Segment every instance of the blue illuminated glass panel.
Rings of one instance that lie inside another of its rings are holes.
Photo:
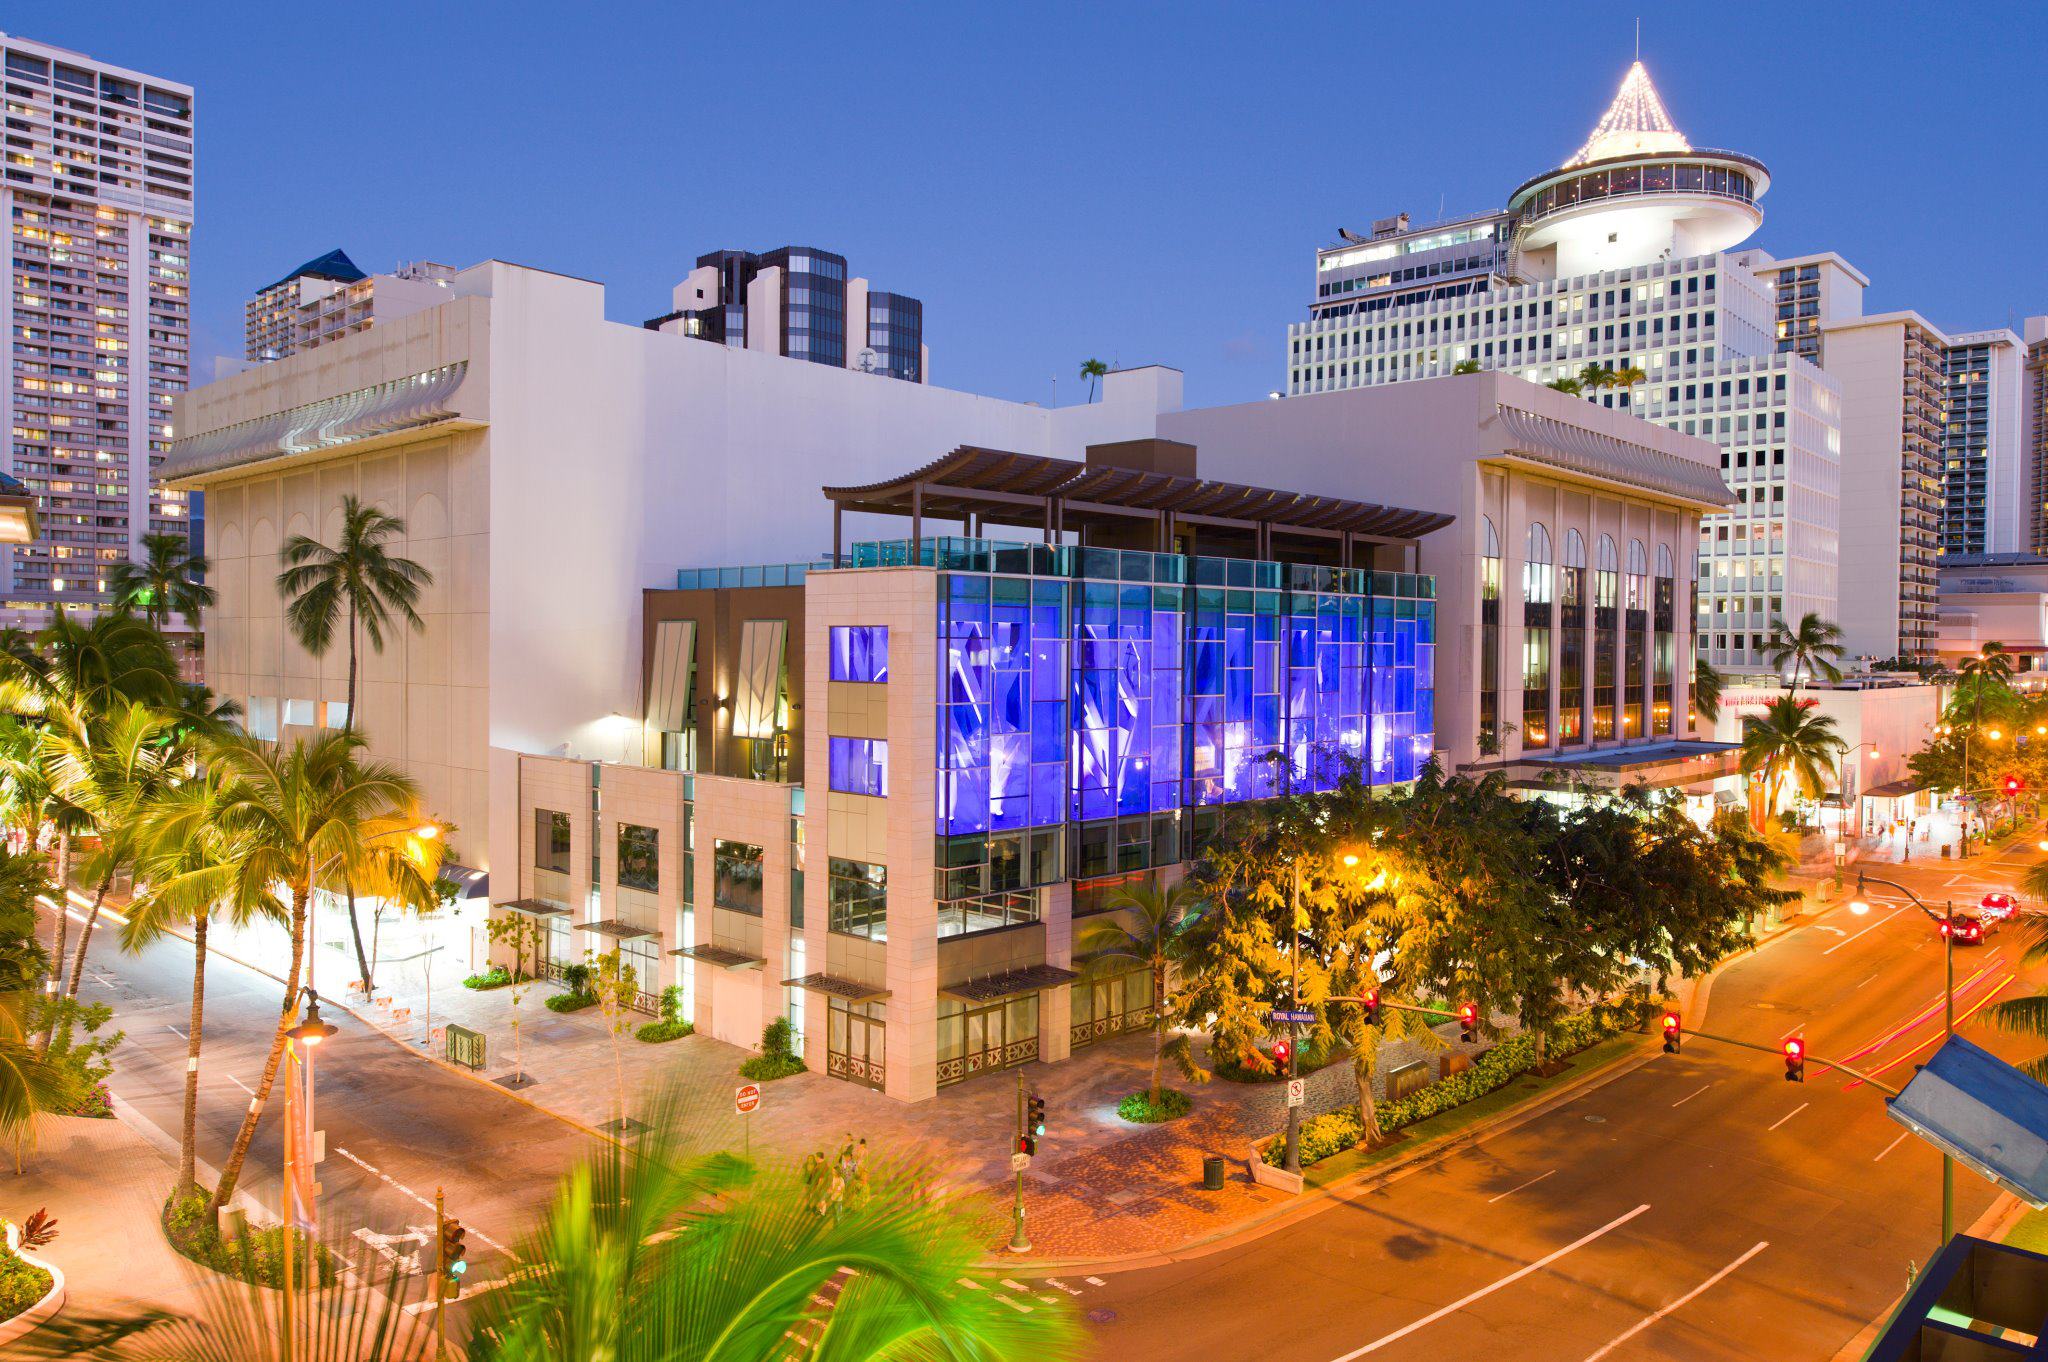
[[[940,576],[937,832],[947,837],[1124,820],[1275,794],[1277,752],[1314,789],[1334,788],[1348,761],[1360,763],[1374,785],[1412,781],[1433,747],[1435,611],[1432,580],[1420,576],[1092,549],[1010,555],[1030,577],[949,568]],[[949,540],[948,563],[971,569],[1005,561],[1004,546]]]
[[[880,683],[888,681],[888,626],[832,626],[829,631],[830,661],[830,679],[834,681]]]
[[[877,797],[887,797],[888,747],[887,741],[833,736],[829,740],[830,790]]]

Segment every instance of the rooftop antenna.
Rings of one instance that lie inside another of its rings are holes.
[[[1635,46],[1634,59],[1639,62],[1640,60],[1640,39],[1641,21],[1639,15],[1635,20]]]

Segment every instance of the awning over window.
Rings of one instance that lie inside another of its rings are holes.
[[[666,620],[657,622],[645,715],[646,727],[656,732],[683,732],[688,728],[693,701],[695,620]]]
[[[658,933],[652,930],[617,920],[603,920],[576,924],[583,930],[619,940],[635,940],[657,937]]]
[[[849,1002],[860,1003],[883,1000],[890,996],[888,990],[823,973],[813,973],[781,981],[783,985],[824,993]]]
[[[467,360],[173,441],[161,468],[161,476],[171,481],[268,459],[333,447],[455,417],[452,401],[466,374]]]
[[[765,963],[764,957],[750,955],[725,947],[708,944],[697,944],[669,951],[669,955],[699,961],[730,970],[759,966]]]
[[[735,694],[732,733],[735,738],[768,738],[776,733],[787,627],[784,620],[747,620],[743,626]]]
[[[458,902],[487,898],[489,889],[488,872],[451,862],[443,862],[440,868],[440,877],[453,881],[459,886],[455,897]]]
[[[939,988],[940,996],[963,1002],[985,1002],[1066,984],[1080,977],[1077,971],[1047,964],[1042,964],[1012,970]]]
[[[1896,799],[1919,793],[1928,788],[1926,782],[1910,777],[1871,787],[1864,792],[1866,798],[1877,798]]]
[[[538,918],[568,918],[572,916],[569,909],[542,901],[530,899],[524,899],[497,903],[498,908]]]

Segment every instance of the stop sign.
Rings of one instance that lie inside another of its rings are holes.
[[[754,1083],[741,1084],[736,1088],[735,1103],[737,1112],[744,1114],[752,1112],[761,1104],[761,1087]]]

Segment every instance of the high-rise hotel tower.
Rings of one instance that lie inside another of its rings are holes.
[[[1583,385],[1588,399],[1718,442],[1735,505],[1701,521],[1695,606],[1701,653],[1720,667],[1755,667],[1766,660],[1771,621],[1813,612],[1842,624],[1852,653],[1883,658],[1931,653],[1936,609],[1935,563],[1946,509],[1962,542],[1999,541],[1998,529],[2021,521],[1994,505],[2002,486],[2019,484],[2000,467],[1957,472],[1953,508],[1944,508],[1944,352],[1980,337],[1950,339],[1912,314],[1863,317],[1864,276],[1831,252],[1781,260],[1743,243],[1760,225],[1769,171],[1746,153],[1694,147],[1675,127],[1642,64],[1635,63],[1585,145],[1562,165],[1522,183],[1502,209],[1416,228],[1401,214],[1319,251],[1310,320],[1290,327],[1288,393],[1303,394],[1427,377],[1479,366],[1554,385]],[[1844,523],[1845,480],[1874,490]],[[1961,362],[1951,386],[1987,370]]]
[[[58,604],[102,604],[109,566],[139,554],[146,533],[186,533],[187,509],[183,492],[160,489],[153,475],[170,440],[171,397],[188,386],[189,256],[194,200],[193,89],[41,43],[0,34],[6,113],[0,197],[7,228],[6,289],[0,292],[0,330],[6,335],[10,372],[0,387],[0,422],[8,431],[4,468],[39,497],[41,535],[30,544],[0,549],[0,623],[35,625]]]

